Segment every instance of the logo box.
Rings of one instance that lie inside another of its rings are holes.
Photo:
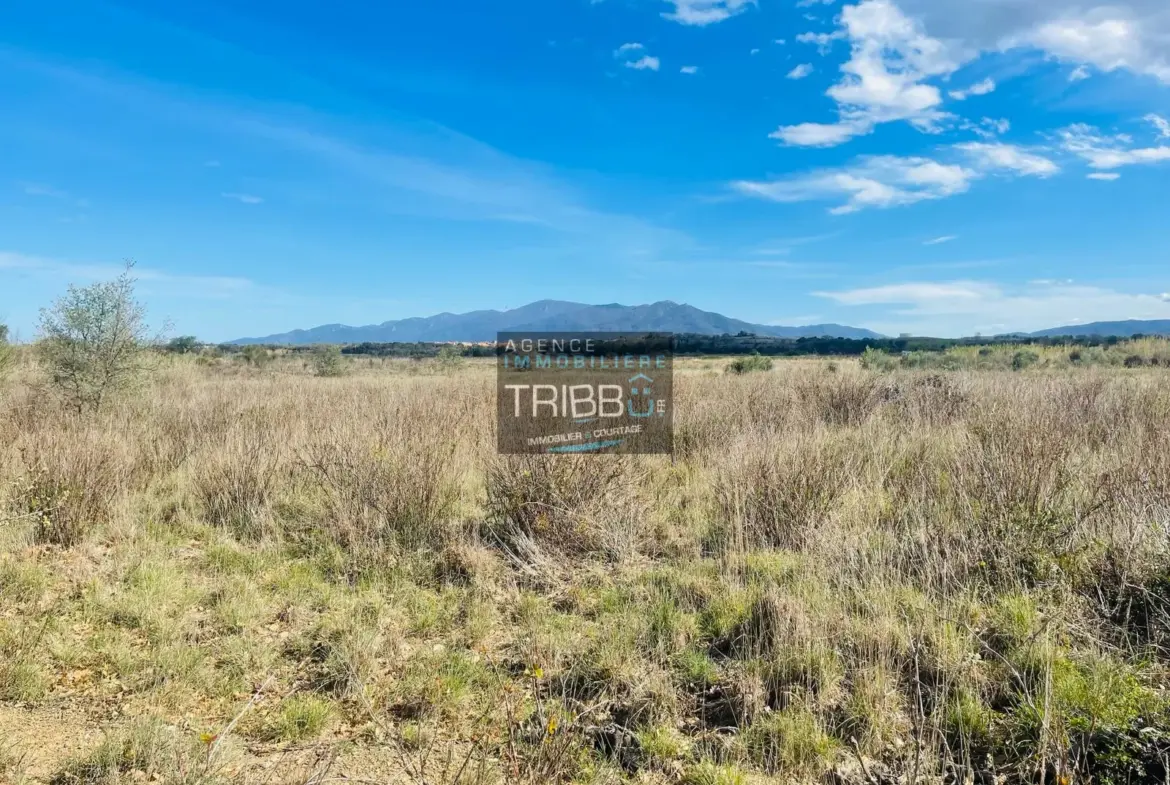
[[[498,449],[501,454],[668,454],[673,452],[673,367],[674,337],[672,333],[582,332],[510,332],[497,334],[497,421]]]

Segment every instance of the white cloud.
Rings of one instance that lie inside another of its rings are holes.
[[[1071,82],[1076,82],[1089,79],[1091,75],[1089,68],[1083,64],[1076,67],[1069,75],[1068,80]]]
[[[925,82],[927,78],[948,76],[960,66],[961,60],[947,43],[926,34],[919,23],[907,16],[890,0],[863,0],[859,4],[845,7],[840,16],[841,32],[851,41],[851,57],[841,68],[845,77],[826,92],[837,104],[838,122],[833,124],[804,124],[779,128],[772,136],[792,145],[812,144],[823,145],[839,144],[852,137],[869,133],[879,123],[907,121],[923,131],[936,132],[939,122],[950,116],[938,109],[942,101],[940,89]],[[826,34],[803,34],[801,40],[827,44]]]
[[[625,67],[636,70],[647,70],[658,71],[660,66],[659,58],[647,55],[636,56],[640,53],[645,51],[645,47],[642,43],[632,42],[623,44],[614,51],[613,55],[617,60],[622,60]]]
[[[1059,166],[1051,160],[1038,154],[1032,153],[1014,145],[1002,143],[971,142],[955,145],[956,149],[966,153],[974,159],[981,170],[1008,170],[1019,175],[1047,177],[1060,172]]]
[[[1009,131],[1011,127],[1010,121],[1005,118],[994,118],[984,117],[978,123],[964,119],[960,121],[958,127],[963,130],[967,130],[984,139],[993,139]]]
[[[697,66],[684,66],[680,68],[680,73],[684,74],[691,75],[698,73],[699,69]]]
[[[944,282],[910,282],[840,291],[823,291],[813,293],[845,306],[890,306],[879,320],[866,323],[867,327],[889,334],[908,331],[916,334],[945,335],[968,335],[981,325],[999,325],[998,332],[1027,331],[1098,320],[1170,318],[1170,299],[1160,294],[1128,293],[1064,281],[1035,282],[1012,289],[988,282],[964,280]]]
[[[749,51],[751,55],[755,55],[759,53],[761,49],[757,48],[753,48]]]
[[[222,198],[232,199],[245,204],[258,204],[264,201],[262,197],[244,193],[226,192],[221,194]]]
[[[956,240],[958,237],[954,235],[945,235],[924,241],[922,245],[931,246],[943,244]]]
[[[1016,47],[1037,48],[1056,59],[1078,65],[1089,65],[1105,71],[1124,69],[1170,83],[1170,17],[1165,0],[998,0],[992,2],[972,2],[968,0],[898,0],[906,13],[919,16],[931,35],[961,41],[970,51],[998,51]]]
[[[627,61],[624,63],[625,67],[637,70],[647,70],[658,71],[660,66],[659,58],[650,56],[644,56],[636,60]]]
[[[755,0],[666,0],[667,4],[673,5],[674,11],[661,13],[663,17],[684,25],[703,26],[723,21],[745,10],[749,5],[755,5]]]
[[[994,173],[1016,176],[1049,176],[1059,171],[1058,165],[1044,156],[1010,144],[973,142],[955,145],[950,149],[966,158],[965,163],[950,163],[923,157],[867,156],[840,168],[823,169],[792,177],[763,181],[736,181],[730,185],[741,194],[783,203],[814,201],[841,202],[829,211],[837,215],[851,213],[867,208],[888,208],[949,197],[966,192],[973,181]]]
[[[787,75],[787,79],[797,80],[802,79],[810,75],[814,69],[811,64],[800,64],[793,68]]]
[[[1086,175],[1087,179],[1102,181],[1114,181],[1120,178],[1120,174],[1113,172],[1095,172]]]
[[[186,296],[197,297],[224,297],[239,293],[255,292],[257,285],[252,280],[240,277],[188,275],[178,274],[136,265],[132,274],[136,280],[158,287],[167,287]],[[47,258],[9,251],[0,251],[0,270],[23,270],[54,279],[96,281],[114,278],[125,270],[124,263],[81,263]]]
[[[1170,121],[1156,114],[1151,113],[1145,116],[1145,120],[1153,124],[1158,129],[1158,138],[1170,138]]]
[[[816,44],[818,49],[819,53],[823,55],[829,52],[834,41],[847,38],[847,32],[843,30],[839,30],[831,33],[816,33],[810,32],[798,34],[795,39],[801,43],[807,43]]]
[[[1154,40],[1148,40],[1139,21],[1129,16],[1121,9],[1098,8],[1083,17],[1071,16],[1042,23],[1030,31],[1014,39],[1009,39],[1008,43],[1031,44],[1059,59],[1083,64],[1087,63],[1107,72],[1124,69],[1153,76],[1170,84],[1170,62],[1153,50]]]
[[[931,159],[916,157],[875,156],[860,159],[856,164],[838,169],[821,170],[797,177],[770,181],[740,181],[732,183],[733,188],[743,194],[783,203],[810,201],[835,201],[843,203],[830,209],[830,213],[837,215],[851,213],[867,208],[887,208],[947,197],[966,191],[978,173],[960,166],[942,164]]]
[[[1126,134],[1104,135],[1095,127],[1084,124],[1075,124],[1058,131],[1062,147],[1086,161],[1091,168],[1108,170],[1130,165],[1157,163],[1170,160],[1170,146],[1163,145],[1141,148],[1132,147],[1132,137]]]
[[[966,89],[954,90],[949,92],[950,97],[956,100],[965,100],[971,96],[977,96],[989,94],[996,89],[996,84],[993,79],[987,78],[973,85]]]
[[[781,38],[782,39],[776,39],[775,38],[774,43],[781,46],[786,44],[786,40]]]

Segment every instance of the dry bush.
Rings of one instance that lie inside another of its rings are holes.
[[[42,430],[19,448],[24,468],[23,475],[15,480],[15,488],[12,494],[17,513],[35,521],[35,537],[40,542],[67,547],[80,543],[90,531],[108,522],[130,483],[132,463],[119,436],[92,425],[73,422],[72,426],[56,430]]]
[[[485,479],[485,507],[487,532],[496,540],[516,553],[523,553],[535,545],[550,552],[574,556],[596,555],[616,560],[637,551],[647,529],[647,509],[638,494],[641,472],[634,459],[608,456],[509,456],[493,461]]]
[[[853,481],[859,467],[857,445],[849,440],[827,435],[790,438],[763,429],[748,433],[730,445],[728,457],[717,467],[712,481],[716,505],[717,534],[727,544],[751,549],[773,547],[799,549],[807,543],[814,530],[827,522],[837,502]]]
[[[356,550],[391,547],[440,549],[453,531],[459,495],[456,455],[460,447],[460,421],[469,414],[449,411],[432,386],[405,389],[358,405],[344,418],[333,417],[321,425],[302,451],[302,462],[325,495],[328,535],[344,547]]]
[[[243,411],[238,423],[214,441],[215,449],[198,460],[193,468],[193,486],[208,522],[226,527],[244,536],[255,537],[265,533],[282,478],[287,472],[287,443],[280,438],[280,429],[268,413],[260,410]]]

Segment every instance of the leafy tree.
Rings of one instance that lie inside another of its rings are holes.
[[[136,385],[148,370],[146,347],[150,340],[145,322],[145,309],[134,297],[133,261],[128,261],[122,274],[113,280],[82,287],[70,285],[66,294],[40,313],[38,350],[53,384],[69,404],[79,412],[99,410],[110,398]]]
[[[336,345],[323,345],[314,349],[312,360],[315,375],[322,377],[338,377],[344,375],[345,369],[340,347]]]
[[[193,353],[198,350],[199,344],[198,339],[194,336],[179,336],[170,340],[166,345],[166,350],[171,353],[178,354],[186,354]]]

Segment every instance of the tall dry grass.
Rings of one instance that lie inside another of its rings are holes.
[[[958,781],[1156,781],[1165,774],[1170,601],[1170,392],[1160,369],[875,373],[803,362],[741,377],[684,369],[677,374],[677,456],[505,458],[495,455],[490,365],[411,372],[361,365],[344,378],[319,378],[297,366],[229,367],[173,360],[146,393],[92,417],[71,416],[37,393],[31,370],[0,389],[0,593],[12,608],[0,620],[0,700],[48,699],[79,662],[114,673],[157,712],[210,711],[209,725],[231,717],[236,695],[271,677],[291,696],[260,707],[234,731],[260,745],[328,733],[408,770],[437,745],[475,755],[478,782],[525,776],[737,782],[740,776],[915,782],[946,776]],[[17,642],[42,623],[53,646],[32,649]],[[59,629],[47,617],[80,620]]]

